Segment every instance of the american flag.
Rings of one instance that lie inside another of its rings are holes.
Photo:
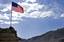
[[[24,11],[23,7],[14,2],[12,2],[12,10],[16,12],[24,13]]]

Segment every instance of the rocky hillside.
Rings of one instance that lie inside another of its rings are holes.
[[[30,39],[28,39],[28,42],[64,42],[64,28],[60,29],[54,31],[50,31],[40,36],[34,37]]]
[[[19,42],[19,40],[17,36],[16,32],[13,27],[8,28],[4,29],[0,28],[0,42]]]

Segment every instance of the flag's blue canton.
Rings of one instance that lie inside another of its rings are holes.
[[[12,1],[12,6],[17,7],[19,5],[17,4],[13,2]]]

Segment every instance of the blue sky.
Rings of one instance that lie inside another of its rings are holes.
[[[12,19],[13,17],[12,21],[12,25],[15,29],[17,31],[17,35],[22,38],[26,39],[36,36],[40,35],[51,30],[55,30],[61,27],[64,27],[64,22],[63,24],[64,20],[64,7],[63,3],[64,5],[64,0],[0,0],[0,27],[6,28],[4,27],[9,27],[10,25],[9,26],[10,22],[11,10],[11,3],[12,1],[15,2],[24,8],[24,13],[20,13],[13,11],[12,12]]]

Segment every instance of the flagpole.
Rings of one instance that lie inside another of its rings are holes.
[[[12,27],[12,7],[11,5],[11,10],[10,21],[10,27]]]
[[[22,7],[16,3],[14,2],[13,1],[11,7],[11,11],[10,22],[10,27],[12,27],[12,10],[16,11],[17,12],[24,13],[23,7]],[[14,6],[14,10],[13,8]]]

